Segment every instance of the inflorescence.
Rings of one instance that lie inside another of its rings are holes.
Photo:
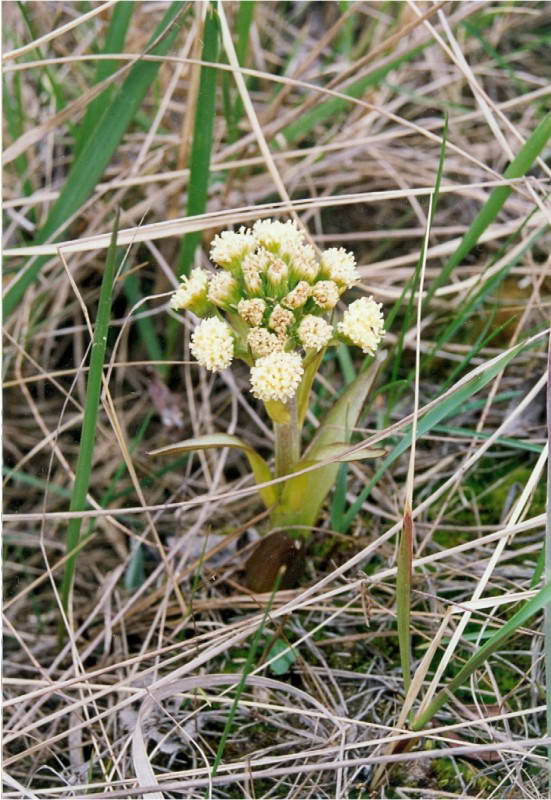
[[[341,248],[331,248],[322,252],[319,260],[295,222],[284,222],[268,220],[258,220],[251,230],[241,227],[238,232],[225,231],[213,238],[210,257],[223,270],[211,273],[199,268],[193,269],[172,296],[169,306],[174,310],[186,309],[203,318],[192,335],[191,352],[200,364],[212,371],[227,368],[234,358],[241,358],[251,365],[251,387],[253,394],[261,400],[286,402],[294,396],[304,373],[304,358],[340,341],[360,347],[364,353],[373,355],[385,332],[381,305],[369,297],[363,297],[351,303],[337,324],[332,320],[339,297],[359,279],[353,254]]]

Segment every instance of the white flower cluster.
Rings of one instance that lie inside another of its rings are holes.
[[[283,222],[268,219],[256,221],[251,230],[241,227],[238,232],[225,231],[214,237],[210,252],[211,260],[222,269],[211,273],[195,268],[175,292],[169,304],[173,310],[189,309],[202,318],[193,335],[191,350],[198,362],[210,370],[226,369],[234,357],[244,359],[251,367],[251,386],[253,394],[261,400],[286,402],[295,395],[304,371],[303,358],[341,340],[357,345],[366,353],[373,354],[384,333],[381,306],[371,298],[361,298],[350,305],[337,325],[323,317],[333,314],[341,295],[359,280],[354,255],[342,248],[331,248],[322,252],[319,260],[313,247],[306,242],[304,234],[294,221]]]

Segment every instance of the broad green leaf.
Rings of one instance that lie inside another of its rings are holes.
[[[276,527],[309,526],[314,525],[324,500],[335,483],[340,463],[336,461],[317,470],[296,477],[292,477],[285,482],[278,505],[272,514],[272,522]],[[323,459],[323,452],[337,442],[342,444],[350,438],[350,433],[356,424],[373,383],[378,369],[378,362],[373,362],[368,369],[360,373],[328,412],[315,438],[303,457],[305,462],[315,463]]]
[[[217,433],[184,440],[149,452],[149,456],[172,455],[193,451],[228,447],[242,450],[248,459],[257,484],[268,482],[272,480],[273,476],[267,462],[251,447],[238,437],[223,433]],[[276,486],[269,486],[258,490],[265,504],[269,508],[277,502],[278,495]]]
[[[351,452],[352,444],[345,442],[337,442],[325,446],[317,452],[315,460],[309,459],[310,463],[322,462],[329,459],[335,460],[340,463],[356,461],[371,458],[376,458],[386,455],[385,449],[372,449],[367,447],[355,450]]]

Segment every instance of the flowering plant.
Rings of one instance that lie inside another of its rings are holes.
[[[259,488],[259,493],[271,513],[272,526],[290,531],[312,527],[335,480],[339,462],[380,455],[382,451],[350,450],[349,435],[358,418],[374,377],[374,370],[362,371],[333,406],[305,453],[301,455],[301,434],[312,384],[327,347],[343,342],[360,347],[364,353],[373,356],[385,332],[381,304],[366,296],[351,302],[337,322],[337,308],[341,295],[359,279],[353,254],[341,248],[326,249],[319,258],[296,223],[259,219],[251,228],[222,232],[213,239],[210,258],[220,269],[212,273],[198,267],[184,278],[169,303],[174,311],[187,310],[201,318],[191,338],[191,353],[202,366],[212,371],[228,368],[235,358],[249,365],[251,393],[263,403],[274,426],[275,452],[274,473],[266,460],[238,437],[220,434],[195,438],[154,451],[155,455],[218,447],[238,447],[246,453],[258,485],[286,476],[286,480]],[[319,463],[319,469],[300,472]]]

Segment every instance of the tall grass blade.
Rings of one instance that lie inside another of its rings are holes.
[[[114,54],[124,52],[124,44],[131,17],[135,7],[133,3],[120,2],[115,5],[107,31],[104,44],[100,51],[101,55]],[[87,106],[86,112],[77,133],[75,144],[75,153],[78,154],[91,135],[98,122],[101,118],[113,95],[114,86],[110,86]],[[118,61],[114,60],[98,60],[94,82],[96,84],[100,83],[116,71]]]
[[[36,236],[35,244],[40,244],[59,236],[69,220],[90,196],[133,119],[161,65],[161,61],[153,62],[139,62],[133,67],[121,88],[116,94],[74,162],[71,168],[58,198],[52,207],[45,224]],[[177,0],[171,4],[149,42],[159,41],[148,53],[161,56],[169,51],[178,33],[185,9],[181,0]],[[4,297],[4,315],[8,318],[17,306],[27,288],[35,281],[43,266],[50,257],[42,256],[29,261],[26,269],[8,288]]]
[[[422,730],[449,698],[449,694],[454,694],[486,660],[514,634],[518,628],[524,625],[537,613],[551,603],[551,583],[546,583],[544,587],[532,598],[527,602],[471,656],[457,674],[434,698],[425,710],[419,713],[412,724],[412,730],[417,731]]]
[[[99,403],[111,307],[112,294],[116,265],[117,249],[116,245],[120,211],[117,210],[100,291],[98,310],[90,359],[90,367],[87,382],[83,422],[74,484],[69,511],[83,511],[86,507],[86,498],[90,482]],[[76,556],[72,555],[66,562],[61,589],[62,608],[67,612],[69,599],[76,563]],[[69,521],[67,532],[66,547],[67,552],[73,551],[79,542],[82,519],[77,517]]]
[[[238,62],[241,66],[245,66],[249,42],[251,25],[254,17],[255,5],[255,0],[241,0],[236,16],[235,27],[237,40],[235,45],[235,49]],[[224,99],[224,106],[227,128],[227,138],[230,143],[237,141],[239,134],[239,121],[243,113],[243,103],[239,94],[233,99],[231,89],[233,77],[231,73],[224,71],[222,78],[222,83]]]
[[[139,316],[135,321],[140,338],[150,359],[155,362],[163,361],[163,352],[151,317],[147,316]],[[135,308],[143,297],[140,288],[140,281],[138,276],[134,273],[129,273],[124,280],[124,290],[131,308]],[[155,363],[155,367],[160,370],[162,365]]]
[[[191,154],[186,215],[192,216],[204,213],[206,209],[211,155],[212,149],[215,112],[217,68],[202,66],[195,115],[195,121]],[[217,62],[219,47],[219,22],[217,12],[212,8],[208,9],[204,25],[202,57],[202,61]],[[186,235],[182,242],[179,261],[180,273],[188,274],[192,264],[197,246],[201,239],[201,230]]]
[[[551,602],[545,606],[544,619],[544,636],[545,644],[544,648],[545,662],[545,687],[547,707],[547,726],[548,736],[551,729]],[[546,527],[545,556],[545,582],[548,586],[551,581],[551,457],[548,450],[547,461],[547,504]],[[547,367],[548,371],[546,393],[547,431],[547,442],[549,448],[551,441],[551,335],[548,346],[548,362]],[[548,765],[548,794],[551,798],[551,744],[547,749]]]
[[[282,134],[289,143],[297,141],[309,134],[315,127],[328,119],[333,119],[350,104],[344,98],[332,97],[303,114],[300,118],[283,129]],[[341,93],[356,99],[360,98],[368,88],[379,85],[390,72],[406,62],[411,60],[425,48],[428,43],[424,43],[402,54],[395,59],[372,71],[358,80],[342,89]]]
[[[282,575],[281,571],[277,577],[273,590],[267,604],[260,624],[256,631],[247,655],[246,661],[244,665],[241,679],[236,689],[235,696],[227,718],[212,768],[211,777],[215,776],[220,765],[224,752],[227,740],[231,732],[235,716],[239,703],[240,698],[245,686],[248,676],[252,670],[253,664],[272,605],[275,594],[278,590]]]
[[[508,186],[501,186],[493,189],[484,205],[463,237],[456,250],[448,260],[437,277],[427,291],[426,303],[429,303],[434,294],[439,287],[446,283],[453,270],[461,263],[477,243],[480,237],[494,220],[512,192],[512,188]],[[512,179],[524,176],[539,156],[551,136],[551,111],[540,122],[514,159],[504,172],[504,177]]]
[[[421,267],[426,255],[426,245],[424,240],[416,267],[413,281],[407,284],[405,291],[409,290],[410,294],[393,359],[393,366],[390,381],[395,383],[398,379],[399,367],[403,356],[405,337],[407,332],[410,328],[413,316],[415,295],[418,289]],[[448,135],[448,117],[446,114],[444,121],[438,166],[430,214],[427,223],[429,231],[432,225],[438,205],[439,194],[445,159],[445,153]],[[399,393],[399,385],[391,393],[389,398],[387,422],[390,418],[390,414]]]
[[[402,675],[406,694],[409,689],[411,682],[411,595],[413,548],[413,520],[411,506],[406,502],[403,519],[397,563],[396,600],[397,627]]]

